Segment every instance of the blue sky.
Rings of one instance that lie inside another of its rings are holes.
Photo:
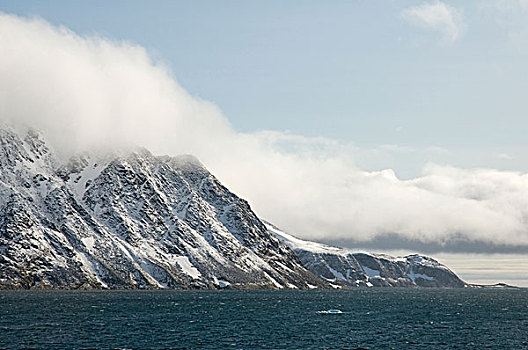
[[[382,251],[392,247],[403,254],[418,251],[439,257],[470,281],[492,282],[499,279],[528,286],[526,256],[528,249],[528,98],[528,0],[479,1],[265,1],[153,1],[1,1],[0,11],[18,16],[0,15],[0,96],[3,100],[0,118],[22,118],[63,139],[89,139],[93,143],[122,136],[160,153],[194,153],[225,185],[250,202],[257,215],[302,238]],[[170,75],[161,67],[156,62],[169,67]],[[217,104],[218,110],[202,100]],[[62,24],[67,30],[56,30]]]
[[[136,2],[132,1],[21,1],[1,2],[0,7],[6,13],[39,16],[55,24],[62,24],[79,34],[98,35],[139,44],[170,66],[175,77],[190,93],[217,104],[236,130],[247,132],[262,130],[280,130],[308,136],[323,136],[349,142],[364,150],[384,145],[402,145],[406,151],[394,151],[377,157],[358,155],[358,162],[366,169],[394,168],[400,176],[409,177],[417,174],[425,162],[432,161],[465,167],[486,167],[527,171],[528,100],[524,97],[528,87],[527,65],[528,39],[522,37],[528,26],[522,23],[528,12],[528,6],[521,1],[492,1],[444,2],[459,18],[456,38],[449,37],[449,29],[417,22],[405,14],[405,10],[439,2],[407,1],[220,1],[187,2],[179,1]],[[449,152],[426,154],[410,151],[433,146],[443,148]]]

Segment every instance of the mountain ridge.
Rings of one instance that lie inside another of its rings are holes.
[[[0,212],[2,216],[0,227],[0,285],[4,288],[30,288],[35,286],[104,288],[213,288],[229,286],[233,288],[308,288],[312,286],[324,287],[325,283],[303,268],[292,251],[270,235],[246,202],[230,192],[195,159],[188,156],[174,157],[156,157],[144,149],[126,155],[101,159],[78,155],[65,165],[61,163],[35,132],[21,135],[4,128],[1,132]]]
[[[454,287],[458,288],[471,286],[462,280],[451,270],[434,259],[423,255],[413,254],[402,257],[395,257],[385,254],[378,254],[363,252],[355,252],[351,250],[299,239],[280,230],[266,221],[267,228],[285,244],[289,246],[297,255],[306,268],[325,280],[342,285],[352,287],[445,287]]]
[[[0,289],[63,288],[82,288],[221,289],[225,288],[260,289],[289,289],[344,288],[360,286],[467,286],[458,277],[432,283],[425,271],[424,264],[400,262],[373,255],[319,254],[291,246],[292,236],[277,235],[277,229],[257,217],[248,203],[227,189],[193,155],[155,156],[144,148],[112,155],[79,154],[64,162],[49,146],[40,133],[29,128],[22,131],[7,127],[0,127]],[[452,272],[435,261],[434,270]],[[331,265],[336,258],[349,266]],[[382,260],[386,262],[383,269],[376,270]]]

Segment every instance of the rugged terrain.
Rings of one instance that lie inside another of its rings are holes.
[[[392,258],[380,255],[353,253],[315,243],[298,240],[261,221],[251,209],[248,203],[228,190],[192,156],[158,157],[143,148],[117,155],[82,154],[63,162],[37,131],[1,127],[0,132],[0,289],[59,288],[287,288],[297,289],[363,286],[424,286],[461,287],[466,285],[448,269],[430,258],[415,256]]]
[[[334,284],[355,287],[365,286],[388,287],[465,287],[469,286],[444,265],[429,257],[418,255],[410,255],[403,257],[393,257],[388,255],[357,252],[313,242],[301,240],[287,234],[270,224],[266,223],[269,230],[284,243],[294,250],[304,266],[318,276]]]
[[[54,287],[59,288],[223,288],[307,288],[324,286],[324,282],[305,269],[291,250],[270,234],[245,201],[232,194],[192,156],[156,157],[143,149],[120,156],[104,157],[78,156],[63,165],[37,132],[30,130],[23,133],[4,128],[0,132],[0,288]]]

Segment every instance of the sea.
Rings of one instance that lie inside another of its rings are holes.
[[[326,291],[317,290],[305,291],[40,291],[0,291],[0,349],[25,349],[528,349],[528,289],[400,289],[367,288],[363,289]]]

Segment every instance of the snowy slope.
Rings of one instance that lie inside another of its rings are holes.
[[[467,286],[453,272],[433,259],[417,255],[395,258],[385,255],[354,252],[313,242],[297,239],[262,221],[254,214],[247,202],[230,192],[192,156],[156,157],[143,148],[122,155],[104,156],[93,154],[79,155],[65,162],[57,157],[37,131],[0,127],[0,288],[298,288],[374,286],[419,286],[462,287]]]
[[[253,212],[247,202],[230,192],[192,156],[156,157],[144,149],[119,156],[80,155],[63,164],[38,133],[32,130],[18,131],[3,126],[0,130],[0,288],[296,288],[323,287],[328,284],[305,269],[291,249],[270,233]]]
[[[467,287],[468,285],[457,277],[452,271],[432,258],[418,255],[411,255],[403,257],[393,257],[382,254],[361,253],[296,238],[282,231],[269,223],[265,223],[269,231],[292,249],[297,254],[304,266],[315,274],[332,283],[352,287],[357,286],[410,287],[414,286],[429,287]]]

